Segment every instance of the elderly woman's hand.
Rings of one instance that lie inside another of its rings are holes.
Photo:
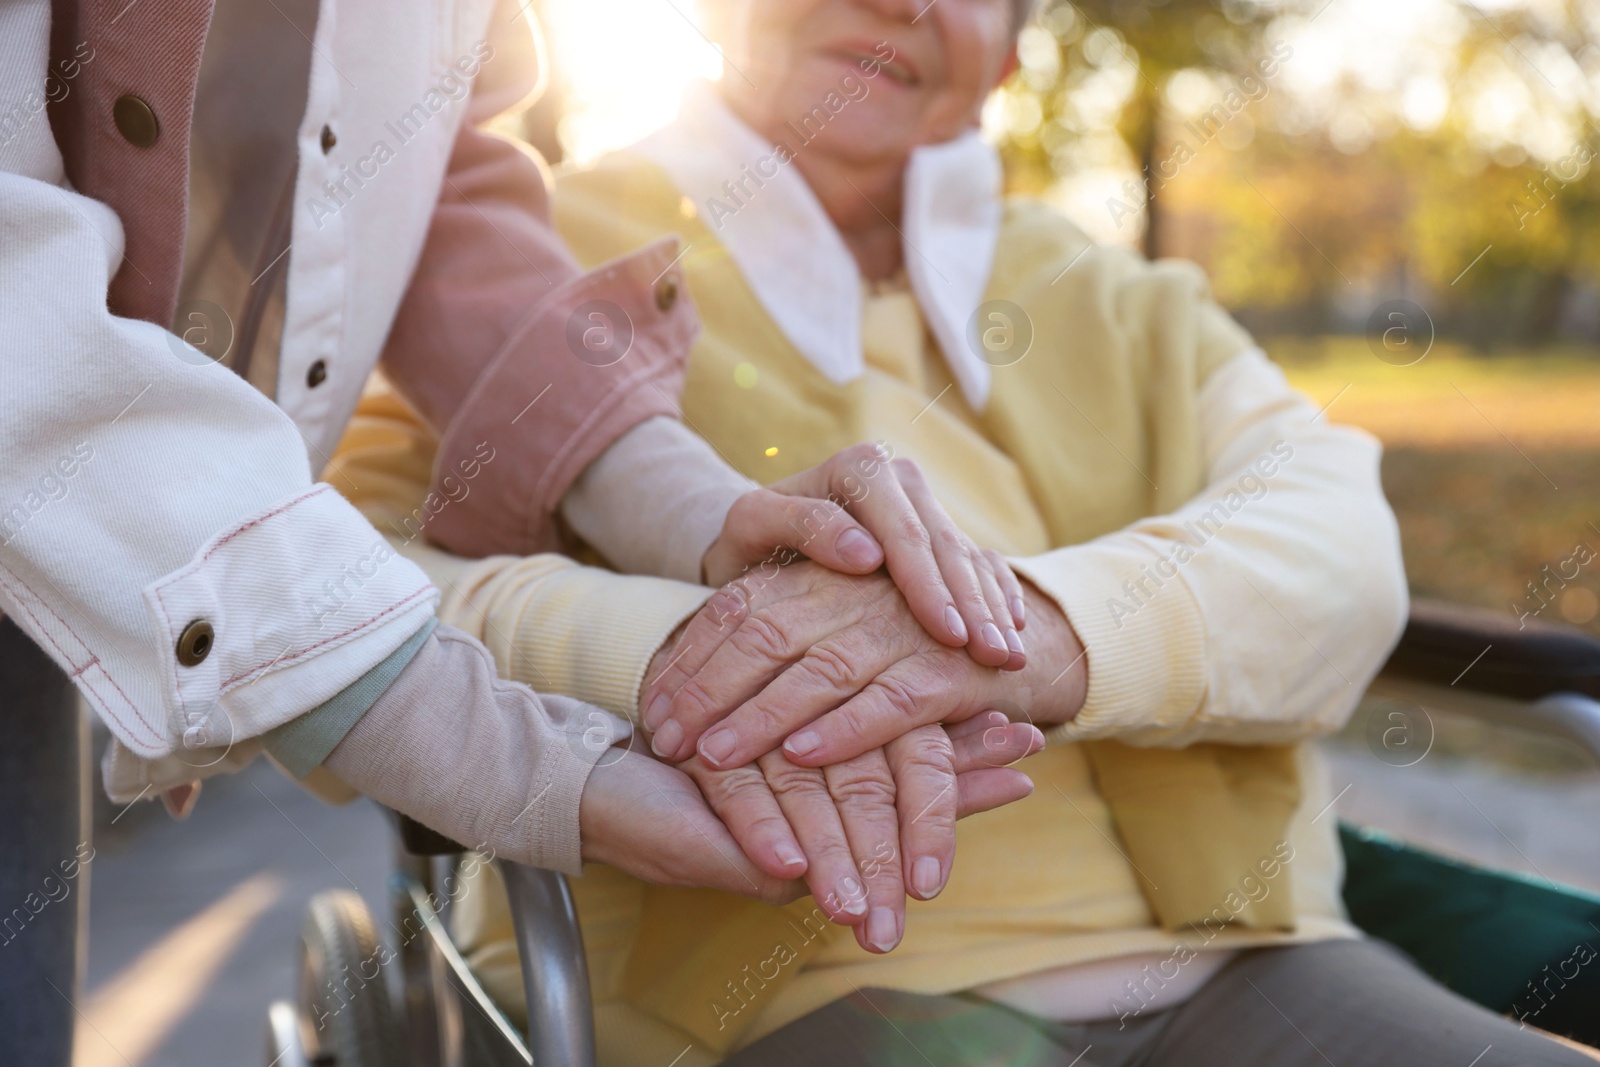
[[[1043,736],[1030,724],[1012,724],[996,712],[947,730],[932,725],[911,730],[880,748],[822,769],[795,766],[776,750],[745,766],[715,771],[697,757],[681,764],[749,860],[775,882],[803,875],[813,897],[832,921],[853,927],[860,947],[879,954],[891,951],[903,937],[906,894],[928,900],[941,892],[955,861],[955,823],[959,818],[1018,800],[1032,793],[1032,783],[1022,772],[1005,766],[1043,747]]]
[[[1067,721],[1077,713],[1087,688],[1086,656],[1068,621],[1052,601],[1028,588],[1032,656],[1024,671],[1002,672],[976,665],[967,655],[928,641],[895,584],[882,575],[849,577],[804,562],[780,569],[760,582],[749,578],[719,591],[689,623],[663,670],[646,686],[644,725],[653,732],[652,747],[665,758],[679,762],[695,752],[711,767],[743,767],[782,742],[785,757],[799,766],[822,767],[869,752],[923,724],[957,722],[994,707],[1045,724]]]
[[[966,648],[975,663],[1019,671],[1027,661],[1019,631],[1026,623],[1021,584],[999,553],[980,549],[957,527],[933,495],[914,462],[892,458],[884,445],[862,444],[843,450],[815,468],[740,497],[731,508],[718,541],[707,551],[702,566],[707,585],[722,585],[755,568],[755,575],[776,571],[780,564],[802,555],[843,574],[867,575],[885,564],[919,625],[943,645]]]

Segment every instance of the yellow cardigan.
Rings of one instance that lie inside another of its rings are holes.
[[[920,462],[943,502],[979,542],[1003,551],[1067,612],[1090,650],[1090,694],[1082,714],[1052,739],[1098,741],[1093,766],[1083,744],[1058,743],[1026,764],[1039,787],[1029,800],[962,824],[953,879],[937,901],[912,904],[904,944],[878,958],[807,919],[810,903],[773,910],[719,894],[651,889],[608,870],[592,870],[576,885],[609,1063],[651,1048],[703,1063],[861,985],[944,992],[1123,953],[1347,935],[1337,899],[1339,864],[1322,780],[1303,751],[1240,746],[1237,742],[1286,742],[1339,725],[1405,608],[1390,518],[1376,489],[1376,445],[1356,432],[1317,422],[1300,401],[1244,375],[1233,404],[1202,405],[1203,387],[1223,377],[1251,342],[1208,298],[1194,268],[1090,249],[1079,232],[1039,204],[1009,206],[989,290],[1027,310],[1036,340],[1022,362],[996,369],[986,410],[969,412],[953,391],[929,406],[949,382],[906,293],[867,301],[865,376],[839,386],[805,363],[766,316],[726,252],[656,169],[623,154],[560,182],[557,221],[581,262],[600,262],[674,230],[693,246],[682,265],[706,328],[693,353],[685,397],[685,418],[748,476],[771,482],[861,439],[883,439]],[[634,669],[593,662],[594,651],[571,637],[576,612],[607,610],[594,573],[546,561],[463,563],[412,552],[448,581],[446,617],[486,638],[506,674],[632,713],[649,635],[669,631],[691,602],[664,583],[634,590],[613,650],[636,643]],[[519,996],[497,899],[488,891],[470,895],[462,933],[482,973],[513,1008]],[[1265,557],[1253,583],[1265,597],[1305,596],[1311,601],[1278,606],[1209,593],[1207,572],[1226,570],[1230,553]],[[1251,681],[1255,702],[1238,698],[1240,678],[1216,674],[1233,630],[1257,635],[1258,674],[1287,673],[1278,689]],[[1189,537],[1177,512],[1218,502],[1227,529],[1174,565],[1174,548]],[[1294,460],[1271,462],[1267,496],[1218,478],[1235,449],[1241,479],[1271,452],[1276,430]],[[1308,519],[1282,498],[1317,487],[1340,515]],[[1340,658],[1334,680],[1306,678],[1314,666],[1298,631]],[[1271,566],[1297,554],[1315,580],[1296,586]],[[1190,747],[1137,751],[1107,738]]]

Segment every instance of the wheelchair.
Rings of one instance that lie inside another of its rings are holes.
[[[391,909],[398,945],[386,946],[364,901],[346,890],[323,893],[310,903],[302,937],[299,996],[268,1008],[267,1067],[593,1067],[595,1047],[588,975],[574,904],[562,875],[497,860],[508,892],[527,1001],[527,1031],[521,1033],[490,1000],[453,944],[437,908],[436,866],[465,852],[460,845],[400,816],[401,857],[391,883]],[[1511,1014],[1542,983],[1581,987],[1550,1002],[1560,1015],[1539,1015],[1540,1027],[1600,1047],[1600,967],[1564,971],[1578,946],[1600,943],[1600,896],[1511,873],[1483,869],[1400,843],[1372,830],[1340,824],[1347,876],[1342,893],[1352,921],[1368,934],[1397,945],[1440,983],[1498,1013]],[[1564,739],[1600,762],[1600,641],[1575,628],[1536,621],[1520,627],[1502,613],[1417,600],[1405,632],[1368,695]]]

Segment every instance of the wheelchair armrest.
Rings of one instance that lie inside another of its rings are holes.
[[[594,1067],[595,1045],[590,987],[581,933],[572,898],[564,877],[559,873],[501,860],[496,862],[506,886],[524,982],[528,1019],[528,1046],[535,1064],[559,1064],[565,1067]]]
[[[1565,692],[1600,698],[1600,640],[1574,627],[1534,619],[1520,620],[1513,614],[1425,599],[1413,600],[1407,627],[1382,672],[1385,676],[1529,701]]]

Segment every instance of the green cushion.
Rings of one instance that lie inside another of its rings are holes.
[[[1593,1007],[1600,1002],[1600,897],[1514,874],[1484,870],[1408,847],[1376,831],[1340,825],[1347,867],[1344,896],[1352,921],[1370,935],[1389,941],[1408,953],[1429,974],[1453,990],[1496,1012],[1509,1013],[1540,1027],[1594,1043],[1600,1035],[1600,1013]]]

